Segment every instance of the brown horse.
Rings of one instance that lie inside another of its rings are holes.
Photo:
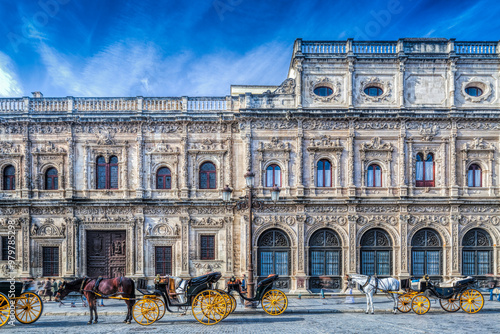
[[[132,298],[129,300],[125,300],[128,308],[127,316],[124,322],[130,325],[132,318],[132,309],[135,302],[135,285],[132,279],[125,277],[117,277],[119,278],[106,279],[102,279],[99,284],[97,291],[94,291],[94,289],[97,279],[93,278],[82,278],[69,282],[63,282],[57,292],[55,299],[57,301],[64,299],[70,292],[78,292],[83,294],[87,299],[90,311],[90,319],[87,324],[92,324],[93,314],[95,314],[94,324],[98,322],[97,307],[97,293],[105,298],[112,296],[120,296],[126,298]]]

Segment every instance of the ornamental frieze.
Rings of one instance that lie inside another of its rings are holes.
[[[376,225],[384,224],[388,224],[393,226],[397,225],[399,221],[397,216],[377,215],[371,215],[369,216],[359,216],[356,222],[360,225],[363,226],[368,224],[378,226]]]
[[[29,208],[22,208],[4,207],[0,207],[0,215],[11,216],[13,216],[27,214],[29,213]]]
[[[181,208],[177,207],[148,207],[148,206],[144,208],[144,214],[153,215],[161,215],[178,214],[181,212]]]
[[[197,122],[193,123],[188,124],[188,132],[193,133],[226,133],[228,130],[228,125],[225,123],[203,122]]]
[[[149,122],[151,123],[147,123],[144,127],[146,132],[151,133],[158,133],[162,134],[171,133],[182,132],[182,125],[178,123],[171,123],[153,122]]]
[[[20,145],[17,145],[12,142],[0,142],[0,154],[4,155],[19,154],[21,153],[21,149]]]
[[[121,133],[134,134],[138,133],[139,129],[138,123],[134,122],[118,122],[108,123],[101,122],[97,123],[90,123],[74,124],[74,133],[83,133],[94,134],[109,133],[114,134]]]
[[[305,208],[305,212],[312,213],[337,213],[346,212],[348,211],[348,207],[344,205],[333,205],[329,206],[306,206]]]
[[[25,125],[20,124],[16,123],[17,124],[8,123],[0,127],[0,134],[24,134]]]
[[[467,213],[496,213],[500,211],[500,207],[496,205],[482,205],[478,206],[474,205],[463,205],[461,206],[460,207],[460,212]]]
[[[66,149],[62,147],[54,145],[56,144],[48,140],[48,142],[41,146],[34,148],[33,147],[32,153],[35,154],[66,154]]]
[[[408,207],[408,212],[421,213],[429,213],[444,212],[448,212],[450,211],[450,207],[446,205],[425,206],[416,205],[412,205]]]
[[[296,211],[296,207],[292,205],[264,205],[260,207],[255,209],[256,212],[267,213],[274,213],[278,212],[285,213],[295,212]]]
[[[207,217],[199,219],[192,218],[188,221],[192,227],[214,228],[221,228],[225,226],[223,225],[230,223],[231,218],[227,217],[217,219],[210,217]]]
[[[319,224],[325,226],[331,226],[338,225],[342,226],[346,225],[348,221],[347,217],[343,216],[333,215],[326,215],[324,216],[308,216],[306,220],[305,221],[306,225],[313,226],[311,225]]]
[[[420,121],[411,121],[407,122],[406,127],[408,130],[412,130],[431,129],[435,129],[437,132],[438,130],[451,129],[452,125],[450,121],[424,121],[418,120]]]
[[[398,121],[378,121],[368,122],[358,121],[354,123],[354,129],[359,130],[390,130],[399,129],[401,125],[402,124]]]
[[[464,225],[475,224],[478,226],[486,224],[492,224],[497,227],[500,223],[500,217],[496,216],[485,216],[473,215],[469,215],[467,216],[462,216],[460,220],[459,221],[460,225]]]
[[[254,218],[253,223],[256,225],[271,225],[275,226],[279,224],[285,224],[289,226],[293,226],[296,222],[296,218],[292,216],[282,216],[274,215],[272,216],[259,216]]]
[[[486,121],[478,121],[464,120],[462,121],[458,121],[457,124],[457,128],[459,129],[472,130],[500,130],[500,122],[498,121],[494,121],[490,120]]]
[[[305,130],[344,130],[348,128],[348,124],[346,121],[340,120],[322,120],[310,119],[308,120],[304,120],[302,124],[302,128]]]
[[[75,214],[78,215],[103,215],[101,216],[110,215],[120,215],[127,214],[132,215],[133,213],[133,208],[131,207],[75,207]]]
[[[443,226],[447,226],[449,223],[449,216],[444,216],[424,215],[420,215],[418,216],[411,216],[408,220],[408,224],[413,225],[419,224],[420,223],[424,223],[428,225],[434,225],[439,224]]]
[[[65,124],[56,124],[52,125],[46,124],[30,124],[29,129],[29,133],[32,134],[60,134],[66,132],[70,132],[70,126]]]
[[[205,214],[210,215],[221,214],[225,212],[226,210],[226,208],[222,207],[197,207],[195,208],[189,208],[188,211],[189,214]]]
[[[45,215],[56,216],[71,214],[72,210],[72,208],[66,207],[32,207],[30,210],[31,215],[41,216]]]
[[[357,206],[356,208],[356,212],[377,213],[397,212],[401,211],[400,210],[399,206],[395,205],[388,206],[386,205],[379,205],[375,206]]]
[[[281,120],[256,120],[252,122],[251,123],[251,127],[252,129],[263,130],[283,130],[296,129],[297,127],[297,121],[293,120],[279,119]]]

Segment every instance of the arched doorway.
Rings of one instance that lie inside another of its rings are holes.
[[[309,287],[311,291],[316,292],[322,289],[340,289],[342,280],[341,278],[342,274],[342,257],[341,240],[338,234],[334,231],[330,229],[320,229],[313,234],[309,241],[309,275],[310,273]]]
[[[276,274],[280,276],[280,279],[275,283],[275,287],[286,290],[290,288],[291,255],[290,241],[288,237],[282,230],[276,229],[272,229],[263,233],[258,240],[258,281],[265,278],[271,274]]]
[[[475,228],[466,233],[462,240],[462,274],[469,276],[483,276],[493,273],[493,243],[489,234],[489,233],[482,229]]]
[[[437,232],[431,229],[422,229],[413,236],[411,243],[412,249],[411,253],[412,255],[412,270],[411,274],[416,277],[421,277],[428,274],[431,278],[439,280],[442,274],[442,242],[440,237]]]
[[[391,239],[387,233],[387,232],[381,229],[369,229],[363,236],[361,240],[361,274],[366,275],[375,275],[382,277],[390,276],[392,273],[392,244]]]

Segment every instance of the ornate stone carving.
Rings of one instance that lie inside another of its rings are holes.
[[[383,80],[378,77],[370,77],[361,81],[360,83],[358,95],[360,102],[373,102],[390,101],[392,94],[392,85],[391,81],[387,80]],[[377,96],[372,96],[365,94],[365,88],[373,86],[380,88],[382,90],[382,94]]]
[[[432,141],[435,136],[439,133],[439,127],[436,125],[430,125],[427,127],[426,128],[425,124],[422,124],[419,129],[419,132],[422,137],[422,140],[427,141]]]
[[[327,77],[322,77],[317,79],[309,81],[309,93],[315,102],[321,102],[325,103],[333,101],[339,101],[341,94],[341,83],[338,79],[334,80]],[[332,90],[332,94],[325,96],[320,96],[315,94],[314,91],[316,88],[321,86],[330,88]]]
[[[295,92],[295,88],[296,84],[294,79],[292,78],[288,78],[272,93],[277,94],[294,94]]]
[[[227,223],[229,223],[228,219],[230,219],[228,217],[222,218],[217,219],[209,217],[205,217],[205,218],[198,219],[194,219],[194,218],[190,219],[190,225],[193,227],[217,228],[222,228]]]
[[[259,216],[254,218],[254,224],[256,225],[260,225],[267,224],[277,226],[275,225],[281,224],[285,224],[289,226],[293,226],[296,222],[296,218],[292,216],[282,216],[274,215],[272,216]]]
[[[49,141],[47,143],[40,147],[38,147],[32,150],[32,153],[39,153],[58,154],[65,154],[67,150],[62,147],[56,146],[53,142]]]

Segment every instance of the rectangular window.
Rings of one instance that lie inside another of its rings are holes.
[[[382,186],[381,183],[382,178],[381,175],[382,172],[380,168],[376,168],[375,171],[375,187],[380,187]]]
[[[274,273],[273,262],[273,253],[271,252],[261,252],[261,268],[260,276],[264,276],[266,277],[269,275]]]
[[[288,276],[288,252],[275,252],[275,261],[276,269],[274,273],[281,276]]]
[[[325,179],[324,186],[327,187],[332,187],[332,180],[331,169],[328,169],[324,171],[325,175]]]
[[[168,275],[172,275],[172,246],[156,246],[155,249],[155,266],[156,270],[155,274],[163,276]]]
[[[43,247],[43,275],[44,277],[49,276],[59,276],[59,247]]]
[[[425,274],[424,269],[425,261],[424,256],[425,252],[423,251],[413,251],[412,254],[412,274],[416,276],[422,276]]]
[[[118,189],[118,166],[110,166],[110,189]]]
[[[388,251],[378,251],[377,254],[377,275],[390,275],[390,252]]]
[[[373,251],[363,251],[361,252],[362,260],[362,273],[360,274],[367,275],[374,275],[375,273],[375,252]]]
[[[477,275],[485,275],[489,273],[491,273],[490,268],[490,252],[488,251],[479,251],[477,252],[478,266],[477,271]]]
[[[440,275],[440,251],[427,251],[427,270],[426,274],[431,275]]]
[[[475,275],[475,252],[473,251],[463,251],[463,274],[466,275]]]
[[[1,243],[2,249],[1,260],[7,261],[8,259],[8,237],[4,236],[6,237],[1,237]]]
[[[423,181],[423,162],[421,161],[417,161],[416,164],[416,181]]]
[[[213,235],[202,235],[200,239],[201,249],[201,260],[214,260],[215,258],[215,236]]]
[[[330,276],[339,275],[340,269],[339,271],[340,264],[339,266],[340,252],[338,251],[327,251],[326,254],[326,267],[325,274]]]

